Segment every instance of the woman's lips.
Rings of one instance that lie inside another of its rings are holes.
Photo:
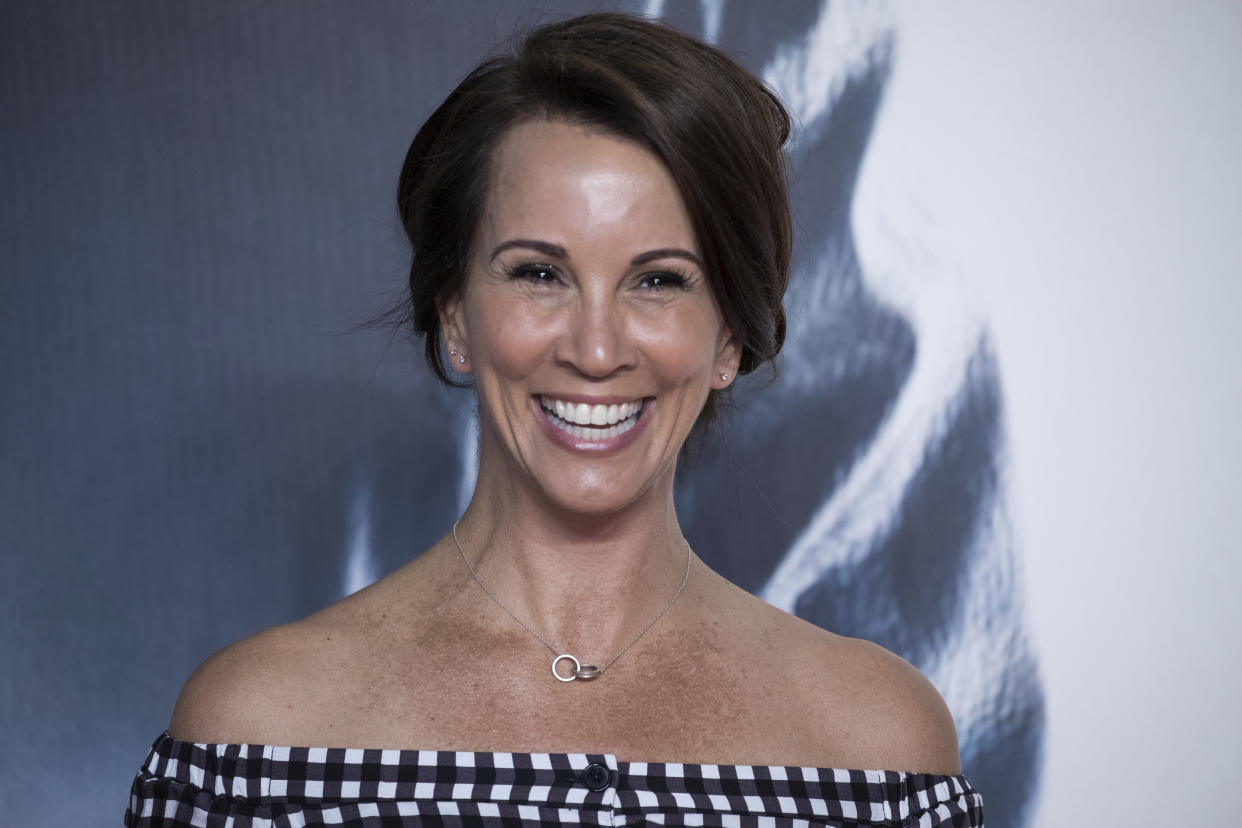
[[[595,452],[617,450],[633,441],[645,420],[643,414],[647,409],[647,401],[641,398],[616,402],[589,402],[542,395],[535,398],[536,405],[554,440],[570,448]]]

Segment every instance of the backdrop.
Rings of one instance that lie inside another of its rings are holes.
[[[0,230],[5,258],[0,293],[0,535],[5,673],[0,680],[0,812],[11,825],[118,825],[132,774],[166,721],[181,682],[204,656],[241,636],[309,613],[400,565],[448,530],[474,479],[469,395],[436,387],[401,336],[355,328],[399,292],[408,259],[392,202],[399,163],[417,126],[477,59],[518,28],[600,4],[398,3],[5,4],[0,32]],[[1111,679],[1089,675],[1107,633],[1082,623],[1084,606],[1114,620],[1130,606],[1135,586],[1155,552],[1088,531],[1104,508],[1085,508],[1069,481],[1087,480],[1108,498],[1118,481],[1093,475],[1084,410],[1116,410],[1127,389],[1146,384],[1140,351],[1115,351],[1134,379],[1107,392],[1072,383],[1085,355],[1129,327],[1096,304],[1073,304],[1079,350],[1064,351],[1066,312],[1042,292],[1052,277],[1032,263],[1065,238],[1049,235],[1048,214],[1069,214],[1084,196],[1041,190],[1058,169],[1095,170],[1046,136],[1093,135],[1116,119],[1109,85],[1064,113],[1049,93],[1040,122],[1021,96],[1048,82],[1068,91],[1099,73],[1101,51],[1126,67],[1158,55],[1219,56],[1218,74],[1237,68],[1238,13],[1205,2],[1196,21],[1150,4],[1115,29],[1123,5],[1086,12],[954,4],[945,15],[885,3],[811,0],[766,8],[739,2],[613,4],[661,16],[724,47],[778,90],[799,119],[790,152],[799,235],[787,347],[777,382],[742,381],[729,420],[679,483],[679,513],[695,550],[730,579],[827,629],[877,640],[920,666],[943,692],[957,720],[966,771],[985,794],[990,826],[1054,825],[1063,806],[1084,814],[1107,770],[1134,761],[1124,700],[1155,689],[1167,705],[1182,689],[1144,681],[1113,648]],[[1182,441],[1209,440],[1216,453],[1182,460],[1218,471],[1191,485],[1219,509],[1195,522],[1201,543],[1145,617],[1164,637],[1131,631],[1168,662],[1184,664],[1239,619],[1230,602],[1211,603],[1190,649],[1159,620],[1181,618],[1231,572],[1220,542],[1238,522],[1224,507],[1239,442],[1217,419],[1180,419]],[[1168,312],[1158,339],[1184,356],[1218,360],[1180,380],[1184,404],[1207,388],[1219,417],[1238,412],[1236,385],[1220,361],[1238,337],[1218,323],[1238,293],[1219,268],[1237,264],[1236,246],[1219,241],[1194,282],[1202,314],[1188,320],[1158,294],[1135,302]],[[1222,693],[1236,683],[1237,663],[1213,646],[1203,660],[1222,703],[1211,720],[1237,733]],[[1041,379],[1081,405],[1059,423],[1078,432],[1043,429]],[[1037,586],[1032,615],[1046,675],[1041,679],[1019,562],[1024,548]],[[1211,795],[1187,805],[1175,790],[1163,799],[1201,818],[1225,813]],[[1159,745],[1180,758],[1200,735],[1198,719]],[[1168,478],[1171,469],[1139,462],[1141,441],[1129,457],[1132,480]],[[1211,218],[1237,222],[1237,188],[1221,190]],[[1239,133],[1235,109],[1202,128],[1194,134]],[[1211,141],[1224,180],[1239,183],[1237,161]],[[984,200],[1017,169],[1027,189]],[[1185,36],[1170,46],[1154,39],[1173,18]],[[1139,204],[1157,192],[1105,194]],[[1170,173],[1165,187],[1180,194],[1188,179]]]

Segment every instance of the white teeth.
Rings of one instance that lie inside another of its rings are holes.
[[[609,426],[628,419],[640,411],[642,406],[641,401],[634,401],[618,404],[604,405],[600,404],[596,405],[567,403],[558,399],[543,397],[540,404],[546,411],[572,424],[598,426]]]
[[[642,409],[641,400],[618,404],[592,406],[584,403],[576,404],[542,396],[541,404],[553,424],[577,439],[591,441],[604,441],[625,433],[635,424]]]

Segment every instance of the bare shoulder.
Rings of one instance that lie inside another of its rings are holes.
[[[961,773],[957,737],[953,718],[938,691],[915,667],[891,652],[870,642],[833,634],[755,599],[761,606],[749,608],[752,622],[761,632],[753,658],[762,659],[767,652],[767,675],[787,676],[775,730],[801,738],[800,758],[816,765],[945,774]]]
[[[923,674],[903,659],[880,646],[863,640],[833,636],[825,643],[820,668],[824,683],[833,687],[842,702],[842,723],[861,756],[855,766],[953,775],[961,772],[956,728],[951,713],[938,691]]]
[[[422,556],[373,584],[301,620],[268,629],[226,647],[206,659],[185,681],[169,723],[169,735],[186,742],[312,745],[354,744],[356,739],[374,735],[361,729],[364,723],[389,720],[377,716],[371,706],[380,678],[395,676],[393,651],[398,649],[408,661],[420,657],[419,629],[437,618],[433,610],[446,592],[443,576]]]
[[[187,741],[214,743],[267,743],[268,735],[286,730],[289,718],[304,708],[298,696],[306,684],[299,680],[307,665],[316,661],[314,644],[307,629],[300,622],[269,629],[225,647],[208,658],[193,671],[180,692],[170,720],[169,733],[175,738]]]
[[[170,719],[169,732],[176,739],[193,742],[323,746],[369,744],[392,740],[394,721],[421,722],[426,700],[417,694],[437,673],[432,662],[439,652],[433,645],[450,640],[457,627],[446,628],[444,606],[454,592],[453,581],[422,556],[371,585],[299,621],[274,627],[228,646],[206,659],[185,682]]]

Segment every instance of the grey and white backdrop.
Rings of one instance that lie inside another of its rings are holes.
[[[798,237],[788,342],[777,381],[743,380],[728,419],[680,482],[680,516],[695,549],[724,574],[773,603],[836,632],[878,640],[924,669],[946,697],[958,723],[965,771],[983,792],[990,826],[1228,824],[1230,771],[1239,757],[1238,537],[1242,226],[1242,7],[1226,2],[898,3],[852,0],[573,3],[92,2],[0,2],[0,734],[0,826],[119,825],[131,778],[190,670],[213,650],[261,628],[303,616],[395,568],[445,533],[473,483],[470,396],[435,386],[408,340],[379,328],[357,328],[399,292],[408,258],[392,202],[396,172],[415,129],[475,61],[519,27],[603,7],[650,13],[715,42],[768,81],[796,114],[791,156]]]

